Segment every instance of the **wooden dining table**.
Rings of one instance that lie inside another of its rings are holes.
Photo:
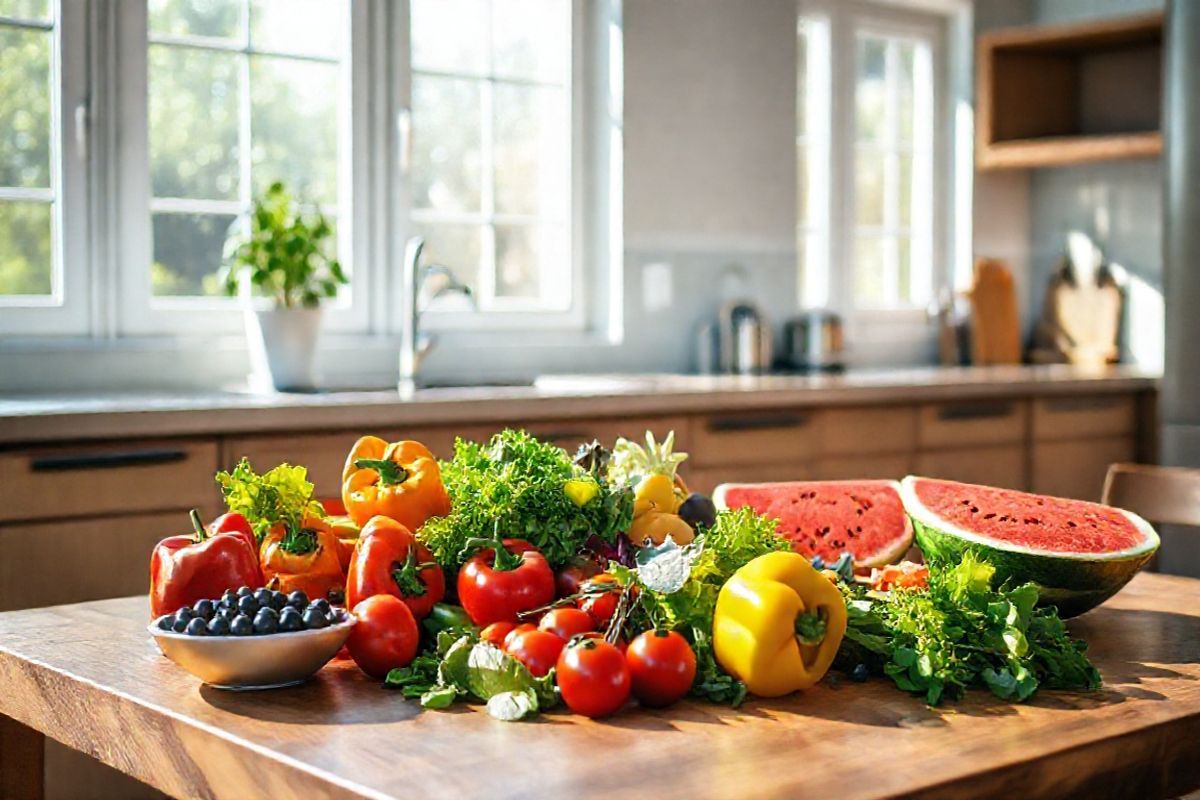
[[[146,630],[147,602],[140,597],[0,613],[0,798],[40,796],[43,736],[51,737],[175,797],[437,798],[624,797],[961,797],[1172,797],[1200,786],[1200,580],[1143,573],[1107,604],[1069,623],[1073,633],[1089,642],[1089,652],[1104,679],[1102,690],[1086,693],[1043,691],[1024,704],[1004,702],[981,690],[934,709],[881,678],[858,683],[834,674],[814,688],[779,700],[752,700],[735,709],[691,700],[657,711],[631,705],[609,719],[592,721],[558,708],[529,722],[494,721],[477,705],[430,712],[366,677],[349,662],[332,662],[302,687],[235,693],[205,686],[161,655]]]

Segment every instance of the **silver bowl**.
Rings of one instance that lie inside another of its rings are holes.
[[[152,623],[148,628],[162,653],[168,658],[204,682],[217,688],[237,690],[270,689],[302,683],[318,671],[336,655],[347,639],[356,621],[352,615],[347,615],[347,619],[325,628],[254,636],[194,636],[158,629]]]

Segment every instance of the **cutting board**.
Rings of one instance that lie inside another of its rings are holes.
[[[973,286],[969,294],[971,303],[972,363],[978,365],[1017,364],[1021,362],[1020,330],[1015,287],[1011,272],[1002,261],[980,257],[976,262]]]

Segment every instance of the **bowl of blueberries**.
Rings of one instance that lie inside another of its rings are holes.
[[[213,687],[239,690],[275,688],[304,682],[335,656],[347,639],[356,620],[343,609],[332,606],[325,598],[310,601],[302,590],[287,595],[267,588],[252,589],[246,586],[227,591],[218,599],[203,599],[157,619],[148,627],[163,655]]]

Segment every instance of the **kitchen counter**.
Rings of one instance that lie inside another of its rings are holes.
[[[490,386],[421,389],[404,396],[395,391],[333,391],[310,394],[255,394],[233,391],[185,394],[126,394],[0,398],[0,446],[24,443],[167,436],[189,436],[400,427],[552,418],[574,418],[724,411],[831,405],[864,405],[1027,395],[1052,396],[1135,392],[1156,389],[1158,377],[1133,367],[1123,366],[1088,372],[1065,366],[1014,366],[981,368],[929,368],[852,372],[840,375],[784,376],[615,375],[541,377],[530,386]]]

